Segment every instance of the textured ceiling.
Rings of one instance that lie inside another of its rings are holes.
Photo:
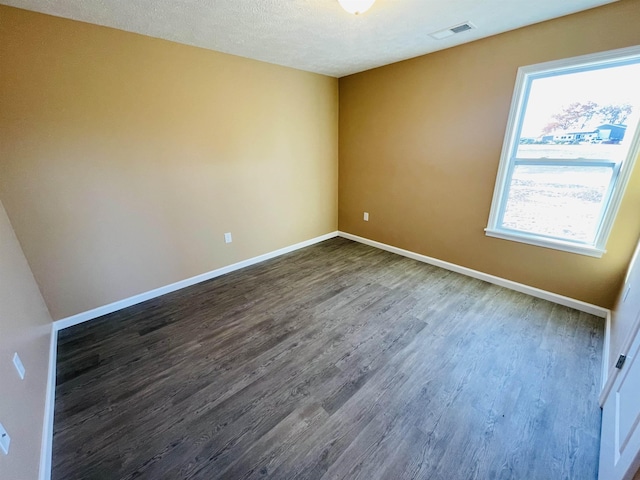
[[[360,16],[351,15],[342,10],[336,0],[0,0],[4,4],[174,41],[313,72],[339,77],[413,57],[510,30],[616,1],[610,0],[377,0],[371,10]],[[441,40],[432,39],[428,34],[466,21],[474,23],[478,28]]]

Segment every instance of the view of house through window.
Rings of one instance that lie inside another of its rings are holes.
[[[517,241],[519,235],[527,242],[551,247],[553,243],[582,245],[590,248],[602,250],[617,208],[628,172],[637,152],[635,137],[640,115],[640,50],[635,57],[626,56],[617,61],[592,62],[536,72],[524,72],[519,87],[520,105],[515,118],[511,118],[507,151],[503,152],[502,163],[487,234],[495,236],[506,236]]]

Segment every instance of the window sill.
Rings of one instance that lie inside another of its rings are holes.
[[[510,232],[486,228],[485,231],[486,235],[491,237],[523,243],[536,246],[558,250],[599,258],[607,251],[588,245],[582,245],[569,242],[538,237],[521,233]]]

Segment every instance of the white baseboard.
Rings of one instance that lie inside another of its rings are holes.
[[[611,330],[611,310],[602,307],[536,288],[447,262],[389,245],[340,231],[339,236],[348,239],[384,250],[465,275],[552,302],[594,315],[605,319],[605,333],[603,346],[602,371],[602,381],[599,401],[601,407],[603,405],[613,385],[618,370],[608,367],[610,352]],[[629,338],[623,351],[628,351],[635,334]],[[640,316],[634,331],[640,330]]]
[[[547,291],[502,278],[444,261],[382,243],[340,231],[339,236],[348,239],[384,250],[448,270],[481,280],[513,290],[546,300],[581,311],[603,318],[606,318],[609,313],[608,309]]]
[[[607,329],[605,333],[605,353],[604,366],[608,357],[608,339],[610,324],[610,310],[601,307],[488,274],[406,250],[344,232],[332,232],[327,234],[199,275],[100,307],[53,322],[51,340],[47,392],[40,467],[40,480],[51,480],[51,461],[55,399],[57,344],[58,331],[102,316],[165,294],[235,271],[338,236],[394,253],[507,288],[539,298],[547,300],[607,319]],[[603,386],[607,381],[606,376],[603,380]],[[606,374],[606,367],[603,371],[603,378]]]
[[[173,292],[223,275],[279,256],[338,236],[338,232],[336,231],[267,253],[183,280],[146,292],[81,313],[55,321],[54,324],[56,330],[64,329],[102,316],[128,307],[165,294]]]
[[[56,373],[57,353],[57,341],[58,329],[52,324],[50,341],[49,364],[48,368],[47,381],[43,427],[41,451],[39,474],[39,480],[51,480],[51,471],[52,449],[55,402]]]
[[[145,301],[246,267],[253,265],[338,236],[338,232],[336,231],[261,255],[162,287],[75,315],[55,321],[52,326],[47,384],[46,399],[41,451],[39,480],[51,480],[51,467],[55,402],[57,347],[58,331],[102,316]]]

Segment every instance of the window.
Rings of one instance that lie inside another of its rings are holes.
[[[598,257],[602,255],[640,146],[640,87],[640,46],[614,51],[519,68],[486,234],[494,237]]]

